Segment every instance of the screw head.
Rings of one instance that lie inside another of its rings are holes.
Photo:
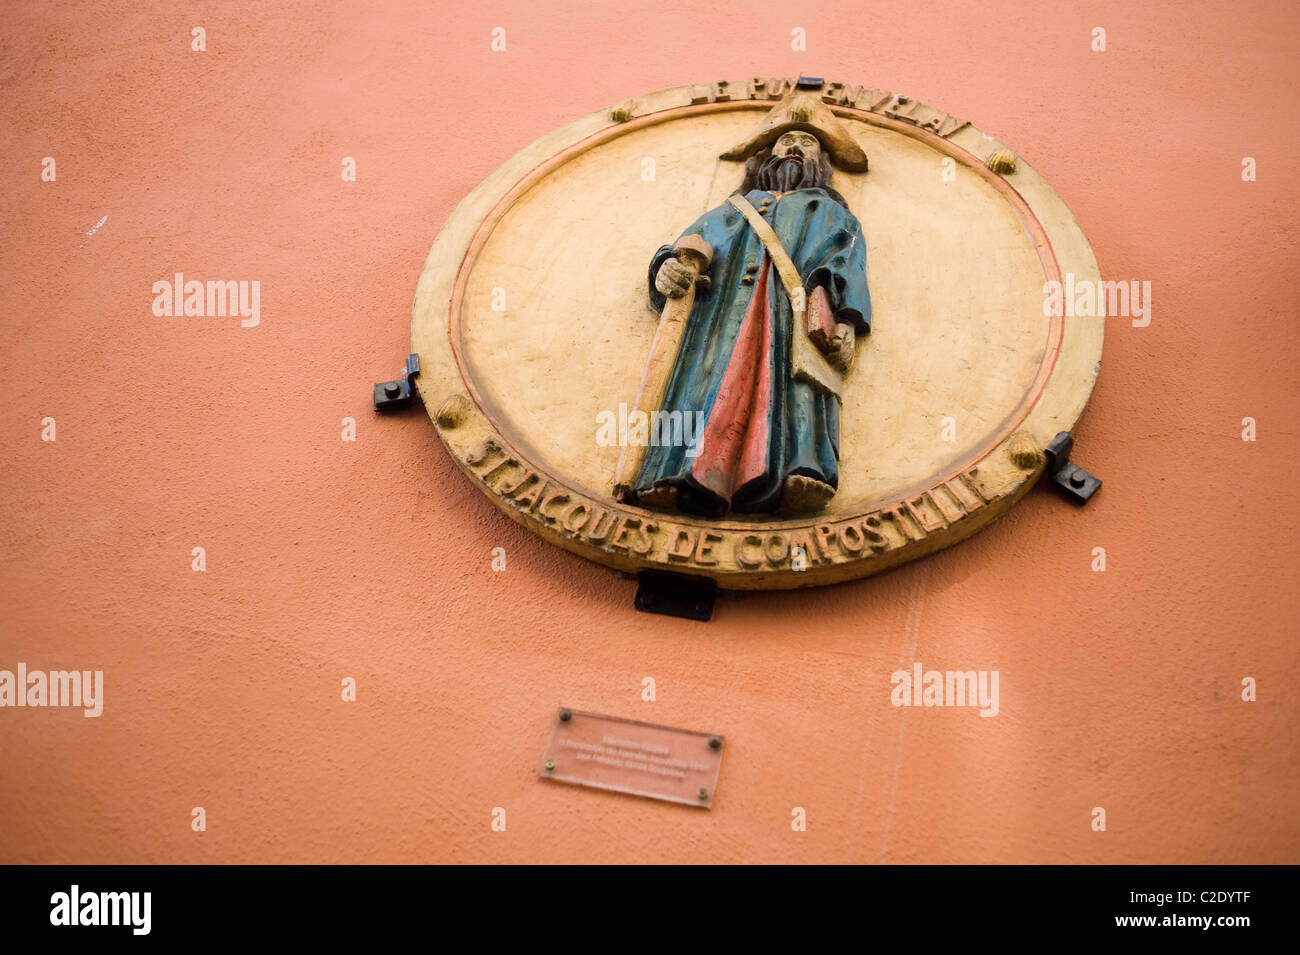
[[[556,765],[554,760],[547,760],[545,763],[545,769],[549,772],[554,771]]]
[[[1077,469],[1070,474],[1069,483],[1076,488],[1084,487],[1086,480],[1083,474],[1080,470]]]
[[[400,385],[395,382],[389,382],[384,385],[384,392],[387,397],[392,398],[397,396],[400,392]]]
[[[567,722],[571,720],[572,714],[570,710],[566,708],[561,708],[559,711],[559,719],[563,722]]]
[[[722,744],[722,738],[715,735],[709,738],[708,744],[711,749],[717,750],[721,748]]]
[[[707,788],[701,787],[698,791],[697,795],[700,800],[707,800],[709,795]]]

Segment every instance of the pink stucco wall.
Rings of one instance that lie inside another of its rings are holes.
[[[105,713],[0,708],[0,861],[877,861],[1294,862],[1300,854],[1297,421],[1297,105],[1299,24],[1294,3],[1130,3],[702,4],[440,3],[436,2],[9,5],[0,47],[2,193],[0,431],[6,456],[0,505],[0,668],[103,669]],[[1151,280],[1155,315],[1148,328],[1110,322],[1101,381],[1077,433],[1079,459],[1107,484],[1083,511],[1041,490],[972,541],[882,577],[827,589],[724,600],[710,626],[631,612],[632,583],[543,544],[506,520],[454,469],[422,412],[378,420],[369,409],[371,382],[396,375],[408,348],[410,299],[427,250],[449,210],[488,172],[540,134],[604,105],[680,83],[803,72],[891,88],[966,117],[1018,150],[1071,205],[1108,278]],[[716,807],[709,813],[537,782],[535,771],[557,703],[728,735]],[[890,674],[913,664],[1000,671],[1001,713],[891,707]],[[153,316],[151,284],[176,273],[261,281],[261,323]],[[1241,181],[1243,156],[1258,161],[1258,182]],[[489,51],[494,26],[506,28],[507,51]],[[357,679],[357,702],[340,700],[342,678]],[[190,51],[194,26],[206,28],[207,52]],[[346,416],[358,420],[356,443],[339,440]],[[492,572],[491,548],[505,547],[508,570]],[[791,51],[792,28],[807,30],[807,52]],[[807,832],[791,831],[792,808],[807,810]],[[1257,680],[1258,701],[1242,702],[1242,678]],[[345,156],[357,159],[357,182],[340,179]],[[1107,52],[1090,50],[1096,26],[1107,30]],[[1107,831],[1092,831],[1093,807],[1106,808]],[[1107,549],[1107,571],[1091,570],[1094,547]],[[44,417],[56,419],[56,442],[40,440]],[[207,831],[192,831],[192,808],[206,809]],[[1241,440],[1244,417],[1257,420],[1258,440]],[[208,569],[191,571],[191,549],[202,546]],[[45,156],[56,158],[57,181],[40,178]]]

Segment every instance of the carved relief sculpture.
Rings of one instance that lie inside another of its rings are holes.
[[[721,158],[744,161],[744,181],[729,200],[701,216],[670,246],[662,246],[649,262],[650,305],[663,315],[637,405],[638,409],[704,423],[692,440],[627,449],[614,488],[619,499],[651,508],[718,517],[730,512],[799,514],[823,509],[838,488],[841,389],[859,337],[869,333],[871,315],[862,227],[843,197],[830,186],[832,163],[848,172],[866,172],[868,159],[817,94],[797,90],[780,102],[752,135]]]
[[[376,404],[409,401],[415,382],[451,459],[500,511],[551,543],[639,578],[636,607],[708,619],[715,591],[811,587],[874,574],[968,538],[1012,507],[1041,478],[1081,502],[1101,483],[1070,461],[1071,435],[1099,374],[1105,315],[1068,317],[1045,306],[1045,291],[1062,282],[1098,284],[1101,275],[1086,239],[1063,201],[1023,158],[964,119],[889,90],[806,77],[755,78],[661,89],[579,118],[528,146],[470,193],[447,220],[429,254],[413,303],[411,352],[404,379],[376,385]]]

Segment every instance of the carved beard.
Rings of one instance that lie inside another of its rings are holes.
[[[820,164],[815,160],[810,158],[800,159],[796,157],[779,157],[774,154],[768,157],[761,165],[757,179],[757,188],[767,191],[788,192],[805,188],[823,187],[827,185],[826,178]]]

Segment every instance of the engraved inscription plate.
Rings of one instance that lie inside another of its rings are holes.
[[[723,744],[723,736],[560,708],[539,773],[544,778],[706,808],[711,807],[719,773]]]

